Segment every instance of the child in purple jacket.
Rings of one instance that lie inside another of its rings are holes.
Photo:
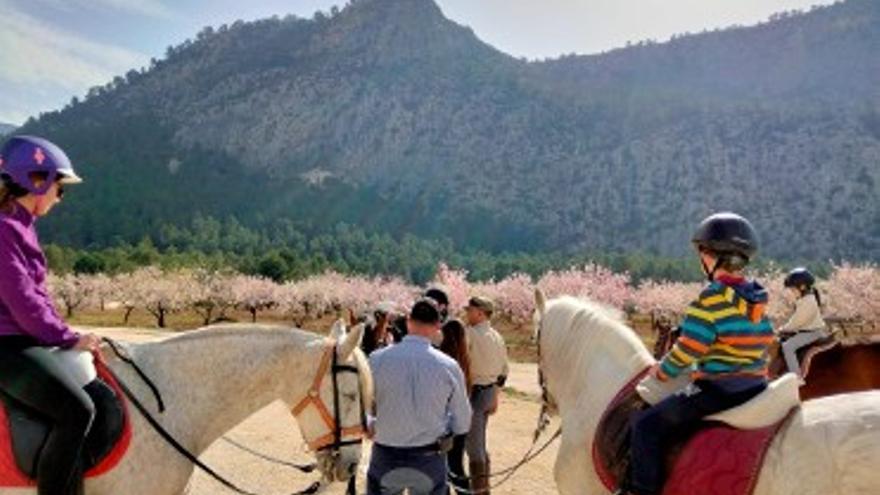
[[[52,422],[52,428],[37,466],[38,495],[62,495],[83,493],[83,477],[79,459],[84,441],[94,419],[95,407],[89,396],[59,364],[51,351],[53,347],[89,350],[97,348],[100,339],[92,334],[79,334],[70,329],[57,314],[46,287],[46,261],[39,244],[34,224],[37,218],[46,215],[62,198],[65,184],[81,183],[63,150],[47,140],[29,136],[16,136],[9,139],[0,152],[0,280],[0,393],[35,411]]]

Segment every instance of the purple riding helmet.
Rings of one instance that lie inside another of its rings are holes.
[[[56,145],[45,139],[33,136],[19,135],[9,139],[0,151],[0,175],[5,181],[9,181],[35,195],[42,195],[46,193],[53,183],[57,181],[66,184],[82,183],[82,179],[77,175],[67,155]],[[46,180],[38,187],[31,178],[31,173],[46,173]]]

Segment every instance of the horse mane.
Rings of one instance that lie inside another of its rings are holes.
[[[258,334],[264,338],[268,336],[275,338],[289,340],[293,336],[295,340],[304,344],[311,342],[326,341],[328,337],[306,331],[302,329],[270,324],[231,323],[206,327],[190,331],[156,342],[152,342],[140,345],[157,346],[178,346],[182,344],[197,345],[206,340],[212,340],[220,338],[250,338]],[[374,396],[374,383],[367,358],[357,346],[351,356],[358,371],[365,405],[369,412]]]
[[[257,335],[288,339],[292,336],[303,344],[320,339],[321,336],[299,329],[280,325],[239,323],[228,323],[220,325],[203,327],[175,335],[169,338],[147,344],[151,346],[178,346],[182,344],[198,344],[206,340],[214,340],[220,338],[247,338]]]
[[[639,366],[650,364],[653,359],[643,343],[631,328],[627,326],[623,313],[618,310],[588,299],[565,296],[548,301],[542,326],[548,348],[558,350],[563,355],[568,355],[568,364],[583,363],[588,359],[592,350],[600,346],[606,352],[613,353],[614,357],[622,362],[636,359]]]

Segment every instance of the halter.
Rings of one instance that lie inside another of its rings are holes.
[[[327,433],[307,442],[310,449],[316,452],[330,449],[334,455],[338,454],[340,448],[345,446],[362,444],[366,426],[366,416],[359,370],[356,366],[338,363],[338,354],[335,340],[328,340],[317,373],[306,395],[292,410],[292,414],[299,420],[301,415],[311,406],[315,408],[324,425],[327,429]],[[338,375],[344,373],[353,373],[358,376],[360,416],[360,424],[356,426],[346,427],[341,426]],[[320,392],[324,377],[328,374],[328,369],[332,380],[333,392],[333,414],[329,409],[321,397]]]

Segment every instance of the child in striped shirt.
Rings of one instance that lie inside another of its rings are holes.
[[[774,338],[772,326],[764,314],[768,295],[760,284],[743,278],[742,271],[757,251],[758,241],[754,228],[744,217],[731,213],[718,213],[707,218],[700,224],[692,239],[709,283],[696,300],[687,308],[685,317],[680,327],[681,335],[669,352],[646,379],[665,381],[687,372],[691,373],[695,384],[685,393],[676,394],[635,415],[632,422],[630,471],[619,494],[654,495],[663,492],[664,446],[705,417],[740,405],[763,391],[767,384],[768,349]]]

